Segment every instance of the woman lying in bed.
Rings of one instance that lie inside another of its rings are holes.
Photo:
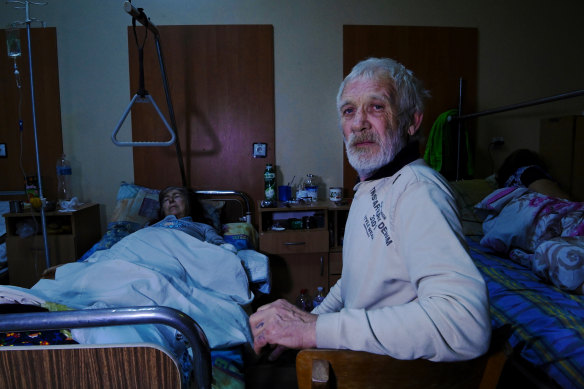
[[[0,286],[0,303],[25,303],[44,307],[50,310],[107,308],[141,306],[166,306],[180,310],[195,320],[204,331],[211,349],[215,351],[230,350],[251,350],[252,339],[246,310],[254,296],[250,289],[250,277],[243,264],[245,255],[254,250],[244,250],[234,253],[213,228],[186,215],[191,211],[188,192],[181,188],[167,188],[160,196],[163,219],[152,225],[131,233],[108,249],[96,251],[85,260],[66,264],[56,270],[54,279],[43,279],[29,289],[12,286]],[[159,344],[172,352],[178,358],[184,355],[185,345],[174,329],[159,325],[130,326],[76,329],[71,332],[75,341],[85,344],[103,344],[149,342]]]
[[[159,200],[161,220],[151,226],[153,227],[178,229],[202,241],[208,242],[217,245],[234,252],[237,251],[234,246],[225,242],[222,236],[211,226],[203,222],[202,211],[196,200],[194,202],[191,195],[187,188],[170,186],[161,191],[159,195]]]

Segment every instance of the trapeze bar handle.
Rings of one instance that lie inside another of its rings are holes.
[[[125,1],[123,5],[124,11],[131,15],[133,17],[139,22],[146,27],[157,36],[159,36],[159,32],[155,24],[150,21],[143,12],[138,11],[129,1]]]
[[[112,141],[115,145],[120,146],[140,147],[155,146],[169,146],[174,144],[176,137],[175,133],[166,120],[164,116],[156,104],[153,98],[148,94],[141,96],[139,94],[135,94],[130,103],[124,112],[117,126],[111,135]],[[164,124],[166,128],[171,135],[171,139],[165,142],[161,142],[139,141],[131,142],[119,141],[116,137],[131,109],[131,108],[136,101],[139,99],[137,98],[146,99],[153,105]]]

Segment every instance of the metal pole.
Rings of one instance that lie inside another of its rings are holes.
[[[499,113],[522,108],[543,104],[560,100],[572,98],[584,95],[584,90],[578,90],[569,92],[525,102],[510,105],[492,109],[470,114],[459,116],[458,120],[462,120]]]
[[[175,143],[175,147],[183,186],[186,187],[187,183],[181,147],[176,124],[175,115],[168,83],[164,62],[162,51],[158,33],[155,37],[155,40],[162,79],[170,118],[171,124],[173,130],[176,135]]]
[[[456,175],[456,181],[460,181],[460,175],[461,145],[462,121],[458,119],[457,126],[457,152]],[[458,112],[459,117],[462,111],[462,99],[463,81],[462,76],[459,80],[459,91]]]
[[[34,87],[33,68],[32,53],[31,30],[31,20],[29,16],[29,2],[26,1],[25,6],[26,20],[25,20],[27,32],[28,45],[29,67],[30,78],[31,100],[33,127],[35,145],[37,174],[39,189],[39,196],[42,202],[40,211],[41,215],[41,222],[45,253],[46,268],[51,266],[50,260],[48,240],[46,228],[46,220],[44,208],[44,200],[40,164],[36,118],[35,95]]]

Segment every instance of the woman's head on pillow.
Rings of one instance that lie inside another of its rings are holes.
[[[190,208],[190,196],[189,192],[186,188],[182,187],[168,186],[159,193],[159,201],[161,218],[165,217],[172,214],[178,218],[182,218],[186,216],[190,216],[191,209]]]
[[[496,179],[499,187],[524,187],[547,196],[555,197],[565,199],[570,199],[569,194],[564,191],[553,177],[547,172],[545,164],[537,153],[527,149],[519,149],[509,155],[498,170]]]
[[[539,167],[542,171],[546,170],[545,164],[537,153],[528,149],[520,149],[509,154],[500,167],[496,175],[497,183],[500,188],[507,186],[506,183],[511,176],[517,172],[517,170],[524,167],[535,166]],[[523,185],[526,187],[529,185]]]
[[[175,215],[178,219],[187,216],[191,216],[194,221],[209,224],[204,215],[204,210],[200,203],[195,197],[194,192],[184,187],[170,186],[159,192],[159,203],[160,207],[159,212],[161,219],[169,215]]]

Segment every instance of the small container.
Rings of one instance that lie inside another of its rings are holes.
[[[283,185],[282,185],[278,187],[278,200],[282,202],[287,202],[291,200],[291,186]]]
[[[306,229],[311,229],[316,228],[316,221],[314,217],[312,216],[304,216],[302,219],[303,228]]]
[[[303,224],[302,220],[295,218],[288,220],[289,224],[289,228],[293,230],[299,230],[303,228]]]
[[[296,306],[301,309],[305,311],[310,312],[312,309],[312,301],[310,297],[307,292],[308,292],[307,289],[301,289],[300,293],[296,299]]]
[[[37,176],[27,176],[26,179],[26,194],[29,202],[30,202],[32,198],[38,198],[39,196],[38,181]]]
[[[57,161],[56,167],[58,188],[57,195],[57,199],[60,201],[69,201],[73,198],[72,189],[72,173],[71,164],[64,153]]]
[[[309,202],[311,201],[311,197],[309,196],[307,191],[303,189],[299,189],[296,194],[296,198],[297,200],[301,200],[305,202]]]
[[[265,168],[264,174],[264,186],[265,200],[272,201],[276,201],[276,178],[275,171],[272,164],[268,163]]]
[[[9,202],[10,212],[13,213],[22,213],[23,211],[23,205],[22,201],[18,200],[12,200]]]
[[[343,191],[341,187],[331,187],[329,190],[329,197],[330,201],[337,202],[342,201],[343,195],[342,193]]]
[[[316,308],[324,299],[325,298],[324,293],[324,289],[322,286],[318,286],[316,295],[313,300],[313,308]]]
[[[304,181],[303,185],[307,195],[306,197],[310,197],[310,201],[317,201],[318,195],[318,186],[315,181],[316,181],[314,175],[312,174],[307,174],[307,175]]]

